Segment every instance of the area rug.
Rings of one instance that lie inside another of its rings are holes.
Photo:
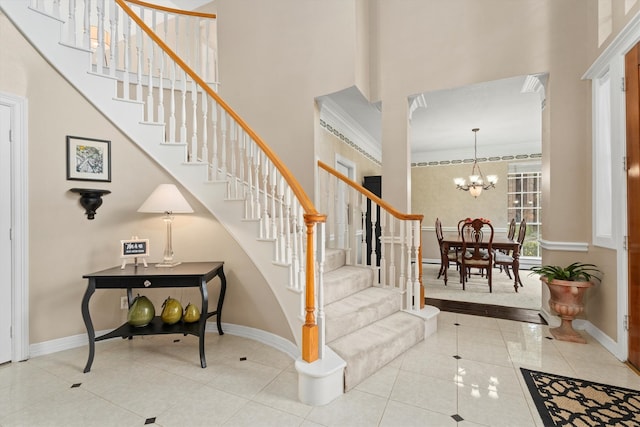
[[[530,393],[545,426],[640,426],[640,391],[552,374],[520,368]]]
[[[541,308],[541,301],[542,285],[538,276],[530,276],[530,271],[524,270],[520,272],[520,277],[524,286],[519,288],[518,292],[514,292],[513,279],[509,279],[505,273],[494,268],[493,275],[493,292],[489,294],[488,280],[474,273],[467,283],[466,290],[463,291],[459,278],[459,274],[453,266],[448,270],[449,280],[445,287],[443,278],[437,278],[440,264],[424,264],[423,265],[423,282],[425,289],[425,296],[429,298],[465,302],[473,302],[477,303],[537,310]]]

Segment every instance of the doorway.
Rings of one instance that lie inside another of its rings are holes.
[[[0,231],[0,317],[0,363],[24,361],[29,357],[28,314],[28,224],[27,148],[27,99],[0,92]]]
[[[640,177],[637,172],[640,165],[640,44],[633,47],[625,56],[626,97],[626,140],[627,178],[627,226],[628,286],[628,362],[636,368],[640,368],[640,223],[637,213],[640,208]]]

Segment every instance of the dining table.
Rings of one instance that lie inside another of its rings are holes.
[[[499,235],[494,237],[491,245],[493,250],[500,250],[506,253],[510,253],[513,258],[513,264],[512,268],[514,276],[514,288],[517,293],[518,291],[518,287],[523,285],[522,284],[519,274],[519,255],[520,245],[518,241],[513,239],[509,239],[506,235],[502,236]],[[444,233],[442,244],[444,253],[448,253],[449,249],[460,248],[463,246],[462,237],[457,233],[452,232],[448,233]],[[444,269],[444,283],[447,284],[448,277],[447,274],[448,269]],[[481,242],[481,247],[488,248],[488,242]]]

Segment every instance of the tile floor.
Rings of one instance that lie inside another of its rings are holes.
[[[196,338],[177,335],[138,337],[132,341],[119,339],[98,343],[91,373],[82,374],[88,350],[84,347],[0,366],[0,426],[142,426],[146,424],[164,426],[449,426],[540,426],[541,422],[518,369],[524,367],[632,388],[640,390],[640,378],[589,337],[587,346],[548,339],[548,327],[505,320],[441,312],[437,334],[420,343],[353,390],[323,407],[306,406],[297,400],[297,378],[292,360],[285,354],[254,341],[230,335],[208,334],[206,340],[207,369],[200,369]]]

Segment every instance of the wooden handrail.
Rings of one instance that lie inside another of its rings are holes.
[[[424,215],[420,214],[408,214],[400,212],[370,191],[360,185],[346,176],[337,171],[321,161],[318,161],[318,166],[341,180],[353,188],[361,193],[381,207],[388,211],[391,214],[398,219],[403,220],[414,220],[423,221]]]
[[[192,11],[188,11],[171,8],[149,3],[143,1],[137,0],[125,0],[129,3],[148,8],[162,11],[176,14],[192,16],[200,17],[205,18],[216,19],[218,15],[214,14],[197,12]]]
[[[314,205],[291,172],[271,149],[225,101],[196,73],[163,41],[135,13],[125,2],[130,0],[114,0],[123,10],[175,63],[179,65],[188,76],[205,92],[236,122],[257,145],[281,174],[300,204],[304,212],[303,216],[307,230],[306,275],[305,279],[306,301],[305,308],[306,314],[305,323],[302,327],[302,359],[308,363],[316,361],[319,356],[319,329],[313,313],[315,306],[315,286],[314,282],[315,270],[313,239],[313,225],[326,221],[326,216],[317,212]]]
[[[115,0],[118,5],[141,27],[144,32],[168,54],[172,60],[176,62],[208,95],[215,99],[219,106],[223,108],[254,141],[267,156],[282,175],[299,201],[305,213],[311,215],[316,218],[323,218],[317,211],[314,205],[301,186],[287,167],[282,162],[279,158],[271,149],[235,111],[201,78],[165,43],[141,20],[125,2],[130,0]]]

